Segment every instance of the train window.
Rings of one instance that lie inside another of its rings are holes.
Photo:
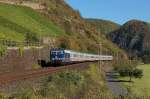
[[[69,53],[65,53],[65,57],[68,58],[70,58],[70,54]]]
[[[64,54],[63,50],[62,52],[61,50],[61,54]]]
[[[59,54],[61,53],[57,51],[56,54],[60,55]]]
[[[56,52],[51,52],[52,54],[56,54]]]
[[[77,54],[73,54],[73,57],[77,57],[78,55]]]

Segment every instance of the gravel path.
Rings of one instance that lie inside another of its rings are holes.
[[[123,86],[121,81],[116,78],[116,76],[117,76],[115,72],[107,72],[106,75],[108,88],[111,90],[114,95],[121,96],[119,95],[124,96],[128,95],[126,94],[128,93],[126,88],[124,87]]]

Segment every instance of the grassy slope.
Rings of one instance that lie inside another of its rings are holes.
[[[146,65],[142,65],[137,68],[139,68],[143,70],[144,76],[140,79],[133,79],[134,83],[125,83],[126,86],[130,88],[131,88],[131,92],[137,95],[138,96],[148,96],[150,92],[150,78],[149,80],[150,76],[150,64],[144,64]],[[130,78],[123,78],[128,80]]]
[[[64,32],[64,31],[60,29],[60,28],[56,26],[45,17],[41,15],[35,11],[29,8],[25,7],[11,5],[3,4],[0,3],[0,38],[10,39],[15,40],[17,40],[21,41],[25,39],[25,33],[36,33],[34,34],[38,35],[42,34],[44,36],[57,35],[63,34]]]

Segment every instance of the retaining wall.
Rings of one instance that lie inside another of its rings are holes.
[[[32,69],[36,67],[38,67],[38,60],[45,59],[46,59],[48,60],[49,56],[49,48],[42,48],[40,49],[33,48],[29,49],[11,49],[7,50],[6,54],[4,56],[0,57],[0,73],[7,72],[26,70]]]

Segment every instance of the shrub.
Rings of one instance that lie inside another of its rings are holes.
[[[139,69],[136,68],[139,62],[136,60],[131,60],[133,61],[129,60],[131,61],[122,60],[118,60],[120,61],[116,61],[115,66],[115,70],[119,73],[121,77],[130,77],[130,82],[132,77],[138,78],[141,78],[143,75],[143,71]]]
[[[3,56],[5,54],[6,50],[6,46],[0,45],[0,56]]]
[[[66,36],[61,36],[63,37],[59,37],[57,41],[57,43],[58,47],[66,49],[70,48],[69,47],[69,38]]]
[[[131,70],[128,68],[121,68],[119,71],[120,76],[125,77],[126,76],[130,76]]]
[[[143,75],[143,71],[140,69],[135,69],[133,72],[134,77],[137,78],[141,78]]]
[[[68,97],[70,99],[77,97],[76,95],[77,95],[84,82],[84,75],[79,72],[75,71],[62,71],[64,72],[57,73],[50,76],[48,78],[47,82],[44,86],[39,92],[40,95],[44,97],[49,97],[58,98],[60,99],[60,97],[64,97],[63,99],[66,97]]]
[[[20,46],[19,49],[19,53],[21,57],[23,56],[24,52],[24,47]]]
[[[150,63],[150,55],[144,55],[142,58],[143,62],[146,63]]]
[[[35,33],[26,33],[26,41],[39,42],[39,38],[37,34]]]
[[[9,99],[9,97],[5,96],[5,95],[0,93],[0,99]]]
[[[120,68],[120,70],[118,71],[121,77],[125,77],[129,76],[137,78],[141,78],[143,75],[143,71],[141,69],[137,69],[136,67],[136,69],[124,68]]]
[[[117,71],[125,69],[129,68],[127,69],[131,68],[131,63],[130,65],[129,61],[125,60],[119,60],[115,61],[116,62],[112,65],[114,65],[114,69]]]

